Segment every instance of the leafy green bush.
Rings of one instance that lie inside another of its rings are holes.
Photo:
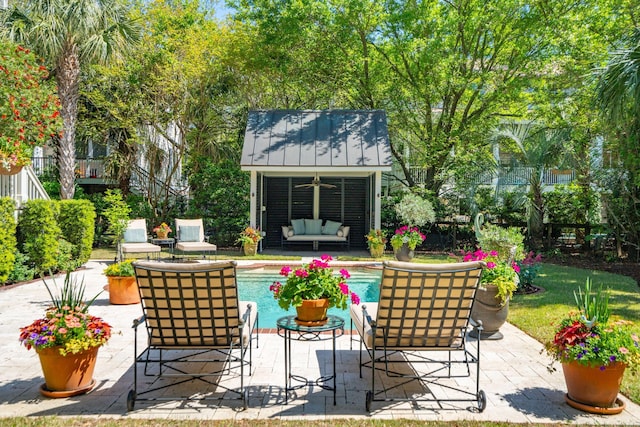
[[[194,218],[202,217],[207,235],[213,231],[212,240],[218,245],[234,246],[238,235],[245,228],[249,218],[249,174],[240,170],[237,163],[229,160],[216,164],[206,157],[195,159],[198,163],[198,171],[189,175],[189,181],[193,196],[186,216]]]
[[[19,218],[18,225],[18,233],[23,252],[29,257],[34,266],[36,273],[46,273],[50,271],[58,271],[58,260],[60,244],[59,241],[62,234],[60,227],[58,226],[57,219],[59,212],[59,205],[57,201],[49,200],[30,200],[25,203]]]
[[[60,213],[58,218],[58,222],[65,240],[73,245],[71,253],[77,264],[79,266],[87,262],[90,258],[93,245],[96,212],[92,203],[88,200],[62,200],[60,203]]]
[[[10,272],[8,280],[9,283],[14,283],[27,281],[32,280],[35,276],[35,269],[31,267],[31,264],[29,260],[28,256],[20,252],[15,252],[15,262],[13,266],[13,270]]]
[[[17,244],[15,235],[16,231],[16,223],[14,217],[15,203],[10,197],[0,198],[0,223],[4,225],[0,229],[0,284],[5,283],[14,267]]]

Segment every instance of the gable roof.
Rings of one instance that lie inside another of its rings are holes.
[[[353,171],[391,171],[392,160],[385,112],[380,110],[254,110],[249,112],[241,160],[242,170],[317,171],[333,171],[337,168]]]

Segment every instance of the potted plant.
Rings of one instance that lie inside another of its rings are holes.
[[[100,318],[89,314],[88,310],[97,296],[88,302],[84,300],[84,282],[77,283],[68,271],[59,295],[54,296],[46,282],[45,286],[51,298],[52,306],[47,309],[43,317],[20,329],[19,341],[28,349],[34,348],[39,356],[45,380],[40,389],[41,393],[48,397],[66,397],[88,392],[95,384],[93,375],[98,349],[108,341],[111,335],[111,326]]]
[[[483,339],[502,339],[503,335],[499,331],[500,327],[506,322],[509,308],[508,303],[518,285],[519,265],[509,257],[501,256],[498,251],[493,250],[487,252],[479,249],[474,252],[464,253],[463,262],[483,260],[486,264],[481,280],[481,285],[477,292],[471,315],[472,320],[482,320],[483,331],[479,334],[476,328],[469,335]]]
[[[412,193],[407,193],[402,198],[400,202],[396,204],[394,208],[399,219],[406,224],[397,229],[391,239],[391,243],[396,257],[399,261],[410,261],[413,257],[416,246],[424,241],[426,237],[418,228],[435,220],[435,214],[432,205],[430,201]]]
[[[624,409],[624,402],[617,398],[625,368],[636,369],[640,360],[640,344],[638,336],[631,331],[631,322],[619,319],[611,320],[608,306],[609,292],[603,290],[601,285],[597,290],[592,289],[592,283],[589,277],[585,282],[584,291],[573,292],[578,311],[573,311],[559,321],[553,340],[546,344],[546,349],[555,361],[559,361],[562,365],[568,392],[565,396],[565,400],[570,406],[589,412],[604,414],[616,414]]]
[[[367,235],[365,235],[370,252],[371,256],[374,258],[379,258],[384,254],[385,247],[387,240],[385,236],[381,230],[377,229],[371,229]]]
[[[243,250],[245,255],[255,255],[257,251],[257,246],[258,242],[262,239],[262,235],[258,228],[254,228],[250,226],[248,226],[241,232],[237,242],[242,243]]]
[[[158,239],[166,239],[168,238],[168,234],[172,232],[172,230],[168,224],[164,222],[161,223],[161,224],[153,228],[153,231],[156,235]]]
[[[403,226],[397,229],[396,229],[394,234],[391,238],[391,244],[398,261],[410,261],[414,256],[414,251],[418,244],[422,243],[426,237],[425,235],[421,233],[417,227]]]
[[[341,269],[337,276],[329,266],[329,262],[333,259],[328,255],[322,255],[320,260],[316,259],[293,270],[288,266],[284,266],[279,274],[287,279],[284,284],[278,281],[273,283],[270,288],[280,307],[287,310],[292,306],[296,307],[297,315],[296,322],[301,325],[310,326],[318,326],[327,323],[327,308],[335,307],[346,309],[349,297],[353,304],[358,304],[360,300],[357,294],[351,291],[346,282],[350,275],[346,269]]]
[[[120,262],[116,262],[108,266],[102,271],[107,277],[108,282],[109,300],[111,304],[121,305],[132,304],[140,303],[140,296],[131,259]]]

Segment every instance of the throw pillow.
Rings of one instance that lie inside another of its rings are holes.
[[[305,219],[305,234],[310,235],[318,235],[322,234],[322,220],[320,219]]]
[[[200,242],[200,226],[179,226],[179,240],[182,242]]]
[[[287,233],[287,237],[291,237],[294,236],[294,232],[293,230],[289,230]]]
[[[291,221],[295,235],[301,235],[305,234],[305,220],[303,219],[294,219]]]
[[[336,235],[342,223],[334,221],[328,220],[325,223],[324,227],[322,229],[322,234],[329,235]]]
[[[147,241],[146,230],[139,228],[129,229],[125,230],[124,235],[124,243],[143,243]]]

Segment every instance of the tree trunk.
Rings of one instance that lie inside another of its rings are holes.
[[[58,93],[61,103],[61,116],[63,120],[63,134],[59,140],[56,154],[60,178],[60,191],[61,199],[73,199],[75,189],[75,135],[77,116],[77,108],[79,93],[78,89],[80,69],[77,47],[72,44],[64,47],[65,53],[61,54],[56,69],[56,81],[58,85]]]

